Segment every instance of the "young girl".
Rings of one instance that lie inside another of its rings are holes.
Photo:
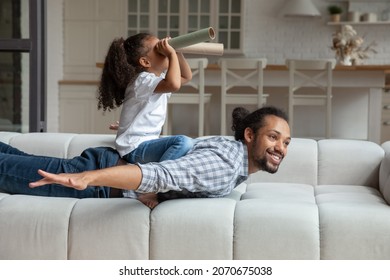
[[[141,33],[125,39],[121,38],[113,41],[110,47],[105,60],[100,84],[98,92],[98,109],[109,110],[122,105],[122,109],[116,139],[116,148],[122,158],[130,163],[144,163],[152,161],[160,161],[174,159],[185,155],[192,146],[192,139],[183,135],[159,138],[165,120],[168,100],[171,93],[180,89],[181,85],[189,81],[192,77],[191,70],[181,53],[177,53],[168,43],[168,38],[161,40],[148,33]],[[126,196],[134,196],[129,192]]]

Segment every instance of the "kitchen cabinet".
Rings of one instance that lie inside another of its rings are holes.
[[[120,109],[104,112],[97,109],[97,91],[98,81],[61,81],[60,84],[59,111],[59,132],[74,133],[87,133],[100,134],[115,133],[115,131],[109,130],[109,125],[119,120]]]

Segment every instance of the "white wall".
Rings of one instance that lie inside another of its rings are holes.
[[[327,25],[329,18],[327,11],[327,7],[332,2],[324,0],[311,0],[322,13],[322,18],[293,18],[287,19],[279,17],[279,11],[286,0],[246,0],[245,46],[245,55],[249,57],[261,56],[265,56],[270,64],[283,64],[286,58],[325,58],[334,57],[334,53],[330,49],[332,38],[332,34],[341,28],[338,26],[331,26]],[[358,34],[364,36],[366,42],[375,41],[378,45],[375,49],[379,52],[366,60],[366,64],[390,64],[390,25],[356,25],[354,27]],[[365,1],[369,3],[363,10],[367,11],[384,3],[369,1]]]
[[[248,57],[254,57],[259,56],[268,58],[268,64],[283,64],[286,58],[322,58],[335,57],[330,49],[332,34],[338,30],[340,26],[330,26],[326,24],[328,20],[327,7],[331,2],[327,0],[312,0],[322,13],[322,18],[284,19],[277,16],[285,0],[245,0],[244,55]],[[80,7],[79,15],[63,15],[63,2],[69,2],[77,0],[49,0],[48,5],[48,117],[48,131],[58,131],[58,81],[64,79],[64,67],[66,71],[65,79],[85,79],[85,78],[98,80],[98,72],[95,65],[96,61],[92,60],[88,61],[86,65],[69,65],[69,60],[64,64],[64,57],[69,58],[68,48],[63,46],[77,46],[77,42],[64,40],[64,18],[70,23],[74,17],[74,23],[81,22],[84,16],[88,17],[89,11],[82,11],[83,7],[89,8],[87,4],[95,1],[102,5],[112,1],[92,0],[78,0]],[[390,64],[390,25],[360,25],[354,27],[360,35],[364,35],[366,42],[376,41],[378,45],[375,49],[379,52],[366,60],[366,64]],[[108,46],[109,42],[115,37],[120,29],[116,27],[116,32],[101,35],[98,40],[94,38],[88,44],[92,49],[88,48],[89,53],[84,54],[88,56],[92,52],[96,58],[101,56],[102,45]],[[76,74],[72,76],[71,69],[86,69],[87,75]],[[123,14],[115,24],[122,24],[125,31],[125,10]],[[368,3],[364,9],[369,9],[378,5],[380,3],[367,0]],[[101,22],[104,27],[105,13],[95,13],[101,16]],[[83,57],[81,45],[79,56]],[[100,22],[98,18],[94,17],[94,21]],[[92,34],[85,34],[86,37]],[[105,5],[105,9],[110,8]]]

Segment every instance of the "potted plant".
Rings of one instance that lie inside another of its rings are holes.
[[[330,5],[332,6],[328,6],[328,11],[331,16],[332,21],[335,22],[339,22],[340,20],[341,15],[343,11],[341,7],[336,5]]]

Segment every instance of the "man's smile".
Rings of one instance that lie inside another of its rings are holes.
[[[280,153],[273,151],[267,150],[267,153],[269,160],[270,163],[275,165],[279,165],[281,162],[283,158],[283,154],[282,156]]]

